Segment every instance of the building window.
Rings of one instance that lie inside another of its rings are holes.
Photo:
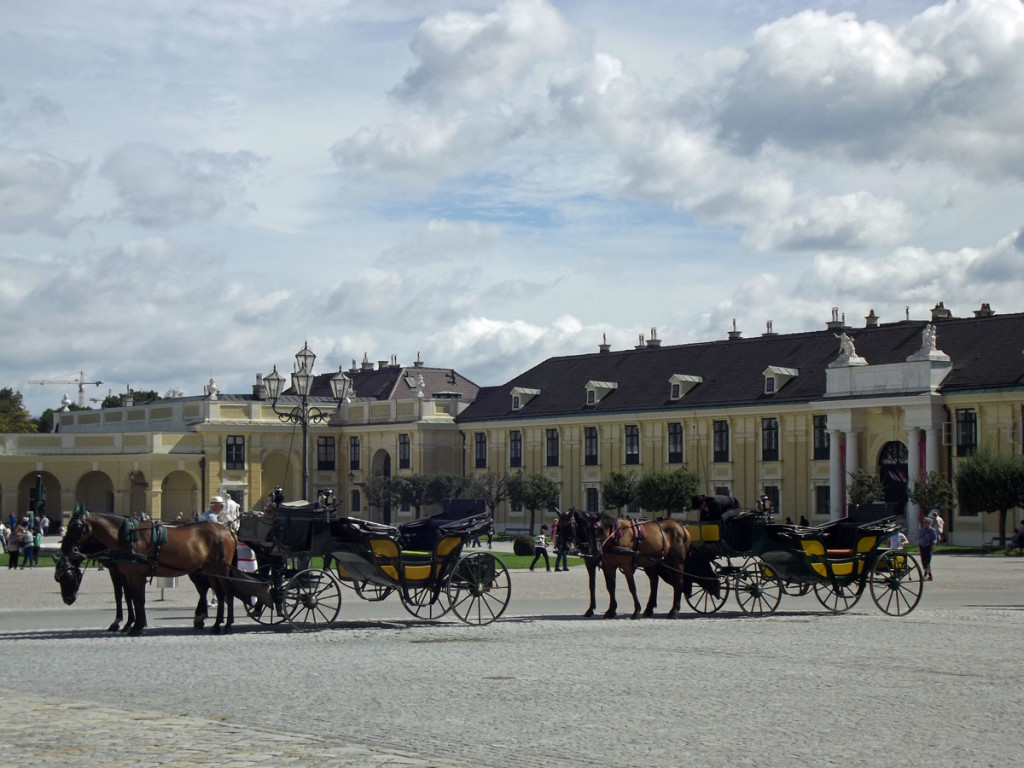
[[[509,432],[509,467],[523,467],[523,453],[522,434],[519,430],[514,430]]]
[[[411,446],[410,435],[402,432],[399,436],[398,451],[399,469],[411,469]]]
[[[599,462],[598,443],[598,429],[595,427],[585,427],[584,434],[584,463],[588,466],[597,466]]]
[[[717,420],[713,422],[713,462],[729,462],[729,426],[727,421],[721,420]]]
[[[626,508],[627,516],[634,518],[640,518],[642,514],[642,509],[638,501],[632,501],[628,503]]]
[[[318,437],[317,446],[317,470],[336,470],[336,446],[334,437]]]
[[[546,429],[546,466],[560,466],[559,447],[559,434],[557,429]]]
[[[482,432],[477,432],[474,436],[475,468],[479,469],[487,467],[487,440],[486,433]]]
[[[780,495],[778,486],[766,486],[763,491],[762,502],[763,500],[763,509],[771,514],[776,515],[781,514],[780,503]]]
[[[813,460],[830,460],[830,436],[828,431],[826,415],[815,415],[813,418]]]
[[[351,492],[351,507],[350,511],[353,513],[360,512],[361,510],[361,494],[359,490],[353,489]]]
[[[681,423],[668,423],[668,463],[673,464],[681,464],[684,460],[684,452],[683,427]]]
[[[958,457],[970,456],[976,453],[978,443],[977,426],[977,412],[973,409],[956,409],[956,453]]]
[[[226,464],[225,468],[228,470],[240,470],[245,469],[245,440],[244,436],[234,435],[228,435],[226,439]]]
[[[762,418],[761,432],[762,446],[762,461],[779,461],[779,434],[778,421],[776,417]]]
[[[670,399],[676,400],[680,399],[681,395],[681,386],[677,383],[672,383],[670,389]]]
[[[714,491],[715,495],[731,496],[731,492],[729,487],[721,486],[717,486]]]
[[[586,511],[594,513],[600,512],[599,499],[600,501],[600,492],[598,488],[586,488]]]
[[[519,410],[521,407],[521,399],[519,395],[513,395],[513,410]]]
[[[596,402],[596,392],[592,389],[588,389],[586,392],[586,405],[594,405]]]
[[[351,436],[349,442],[349,448],[350,470],[360,470],[360,438],[357,436]]]
[[[628,465],[640,465],[640,442],[639,427],[636,425],[627,425],[625,428],[625,463]]]
[[[830,486],[824,486],[817,486],[815,490],[816,494],[815,514],[819,516],[830,517]]]

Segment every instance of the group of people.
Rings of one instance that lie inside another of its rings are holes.
[[[551,528],[554,549],[556,554],[554,571],[559,572],[565,572],[569,571],[568,558],[572,542],[558,536],[557,519]],[[540,533],[535,536],[534,558],[528,570],[533,571],[539,559],[543,556],[546,568],[549,573],[551,569],[547,541],[548,525],[541,525]]]
[[[935,545],[944,539],[944,521],[936,511],[929,516],[922,518],[918,539],[919,554],[926,581],[933,581],[932,566],[932,557]],[[890,536],[889,549],[903,549],[910,541],[902,531],[898,531]]]
[[[9,553],[8,569],[13,569],[38,566],[39,552],[43,536],[46,532],[49,521],[45,516],[41,516],[34,527],[30,517],[25,516],[20,521],[12,514],[9,526],[0,521],[0,549]]]

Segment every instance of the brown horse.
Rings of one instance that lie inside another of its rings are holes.
[[[684,588],[686,558],[690,544],[690,535],[686,527],[673,520],[635,521],[594,513],[585,513],[575,509],[559,514],[558,526],[559,536],[574,542],[587,567],[589,580],[590,604],[585,616],[593,616],[596,605],[596,571],[599,566],[604,574],[610,601],[605,618],[615,617],[617,610],[615,591],[616,572],[622,570],[634,602],[633,619],[640,615],[640,603],[637,595],[634,575],[637,568],[644,569],[650,581],[650,596],[642,615],[651,617],[657,604],[658,578],[662,578],[673,587],[673,605],[667,616],[673,618],[678,615]]]
[[[146,580],[154,576],[201,576],[208,579],[218,598],[218,610],[213,632],[230,631],[233,623],[233,601],[231,597],[230,568],[235,552],[235,540],[227,527],[212,523],[199,523],[167,527],[160,523],[135,521],[110,515],[81,513],[72,516],[61,547],[62,557],[58,563],[56,577],[60,583],[64,601],[69,604],[74,601],[81,579],[81,563],[87,554],[109,562],[116,568],[129,608],[129,621],[135,615],[127,634],[139,635],[146,626],[145,599]],[[225,604],[227,608],[226,622],[224,615]],[[97,552],[97,544],[104,549]],[[115,578],[115,591],[119,581]]]

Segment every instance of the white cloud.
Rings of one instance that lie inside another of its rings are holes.
[[[115,151],[102,166],[101,173],[114,184],[121,202],[121,214],[134,223],[147,227],[174,227],[191,221],[211,218],[232,202],[241,203],[245,181],[263,161],[254,154],[246,151],[227,153],[202,150],[176,154],[155,145],[132,144]]]
[[[58,235],[66,233],[72,223],[62,215],[71,202],[76,188],[81,183],[88,166],[70,162],[51,154],[21,151],[0,147],[0,231],[16,233],[32,230]]]

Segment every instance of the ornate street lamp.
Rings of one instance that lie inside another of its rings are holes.
[[[274,366],[272,372],[264,377],[264,382],[273,410],[282,422],[296,424],[302,426],[302,491],[306,499],[311,498],[308,475],[308,432],[310,424],[326,422],[339,410],[342,403],[348,401],[352,386],[352,381],[339,366],[339,372],[330,379],[333,398],[339,403],[332,412],[315,406],[311,407],[308,399],[315,376],[312,371],[316,356],[305,342],[303,347],[295,356],[295,369],[291,375],[292,389],[299,399],[299,404],[287,410],[279,410],[277,404],[281,396],[284,379]]]

